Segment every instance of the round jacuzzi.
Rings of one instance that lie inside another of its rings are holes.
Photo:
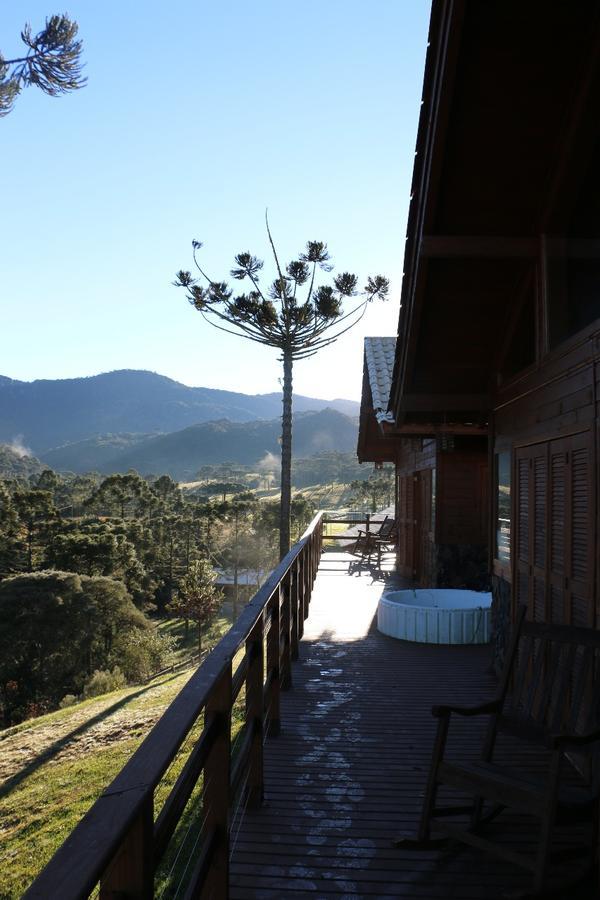
[[[445,644],[477,644],[490,642],[491,636],[491,593],[452,589],[418,589],[394,591],[383,594],[378,605],[377,622],[379,631],[389,636],[408,641]]]

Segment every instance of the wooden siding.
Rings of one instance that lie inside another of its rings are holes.
[[[439,454],[438,461],[437,515],[438,523],[437,540],[442,544],[487,544],[487,493],[486,489],[488,464],[487,449],[476,452],[458,451]]]
[[[432,472],[436,464],[436,440],[431,438],[400,438],[396,442],[397,516],[399,527],[397,566],[400,574],[419,583],[435,583],[435,556],[434,549],[435,537],[432,531],[432,511],[431,504]]]
[[[516,512],[515,537],[516,601],[527,604],[530,618],[536,621],[594,627],[595,621],[593,598],[594,549],[592,456],[589,432],[516,449],[515,461],[515,508]]]
[[[596,494],[598,458],[597,454],[600,335],[596,326],[585,330],[550,353],[535,369],[524,374],[499,390],[496,403],[494,444],[496,451],[513,449],[513,605],[518,599],[527,603],[531,617],[536,620],[593,626],[600,626],[600,604],[596,577],[599,529]]]
[[[460,560],[469,547],[484,548],[487,543],[488,492],[487,481],[488,460],[486,442],[482,438],[449,435],[436,439],[399,439],[397,445],[396,469],[397,479],[397,516],[399,524],[398,572],[424,586],[438,584],[443,569],[443,579],[461,584],[460,574],[454,570],[461,565]],[[435,499],[432,494],[434,472],[436,484]]]

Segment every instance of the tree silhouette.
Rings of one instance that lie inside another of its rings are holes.
[[[198,653],[202,654],[202,638],[206,627],[221,605],[223,598],[222,592],[215,585],[217,576],[209,559],[205,558],[199,558],[192,563],[189,570],[180,583],[178,596],[171,604],[171,610],[186,620],[192,620],[195,624],[197,629]]]
[[[247,280],[252,288],[248,292],[235,295],[226,282],[212,280],[199,264],[197,254],[202,244],[196,240],[192,241],[194,263],[201,277],[195,279],[190,271],[178,271],[174,285],[185,289],[187,298],[204,319],[219,329],[280,350],[283,369],[283,398],[281,465],[280,558],[288,552],[290,544],[291,465],[292,451],[292,378],[294,361],[311,357],[321,349],[331,344],[361,320],[368,303],[378,297],[385,300],[389,287],[388,279],[381,276],[369,277],[362,292],[357,291],[358,277],[345,271],[334,277],[331,284],[316,284],[318,272],[331,273],[332,267],[326,243],[309,240],[304,251],[282,269],[272,237],[267,217],[266,228],[275,266],[276,276],[268,288],[262,289],[259,278],[264,262],[249,252],[238,253],[229,275],[237,281]],[[349,310],[344,309],[344,301],[351,301]]]
[[[16,99],[24,86],[34,85],[53,97],[83,87],[88,80],[81,75],[81,64],[80,59],[82,43],[76,38],[79,26],[65,15],[54,15],[46,20],[45,28],[34,36],[28,23],[21,32],[21,38],[28,49],[25,56],[6,60],[0,52],[0,116],[5,116],[12,110]]]

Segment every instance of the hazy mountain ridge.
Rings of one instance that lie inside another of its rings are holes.
[[[80,472],[95,470],[103,473],[124,472],[131,468],[143,474],[169,474],[177,480],[191,479],[202,465],[219,463],[225,461],[253,466],[268,454],[278,455],[282,422],[278,419],[238,423],[225,420],[198,424],[169,434],[156,436],[132,435],[112,435],[64,445],[43,453],[43,461],[56,470]],[[297,414],[294,419],[294,454],[296,458],[312,456],[316,453],[329,450],[347,451],[355,449],[358,429],[355,420],[333,409],[326,409],[318,412]]]
[[[30,455],[21,448],[16,448],[7,444],[0,443],[0,478],[27,478],[31,475],[36,475],[41,473],[46,467],[35,457]]]
[[[277,392],[259,395],[252,395],[201,387],[189,387],[164,376],[144,370],[120,370],[82,378],[23,382],[0,375],[0,440],[9,443],[17,437],[40,456],[45,457],[44,451],[99,436],[171,433],[199,423],[222,420],[237,423],[276,419],[281,413],[281,395]],[[359,403],[348,400],[327,401],[295,394],[294,405],[296,413],[322,410],[329,407],[350,415],[358,415]]]

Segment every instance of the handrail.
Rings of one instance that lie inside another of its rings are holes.
[[[231,711],[237,695],[245,684],[246,726],[242,759],[235,760],[235,781],[240,782],[247,768],[247,790],[254,804],[262,801],[262,733],[276,734],[279,727],[279,690],[291,686],[291,662],[297,655],[322,546],[323,515],[318,512],[298,542],[290,550],[160,718],[136,752],[86,814],[23,897],[30,899],[83,900],[100,881],[100,900],[118,895],[145,900],[153,896],[154,873],[196,784],[204,771],[204,838],[198,877],[206,877],[218,896],[226,896],[229,808],[231,801]],[[154,792],[203,712],[205,726],[154,824]],[[241,666],[233,673],[234,658],[245,645],[246,649]],[[268,614],[272,627],[264,626]]]

